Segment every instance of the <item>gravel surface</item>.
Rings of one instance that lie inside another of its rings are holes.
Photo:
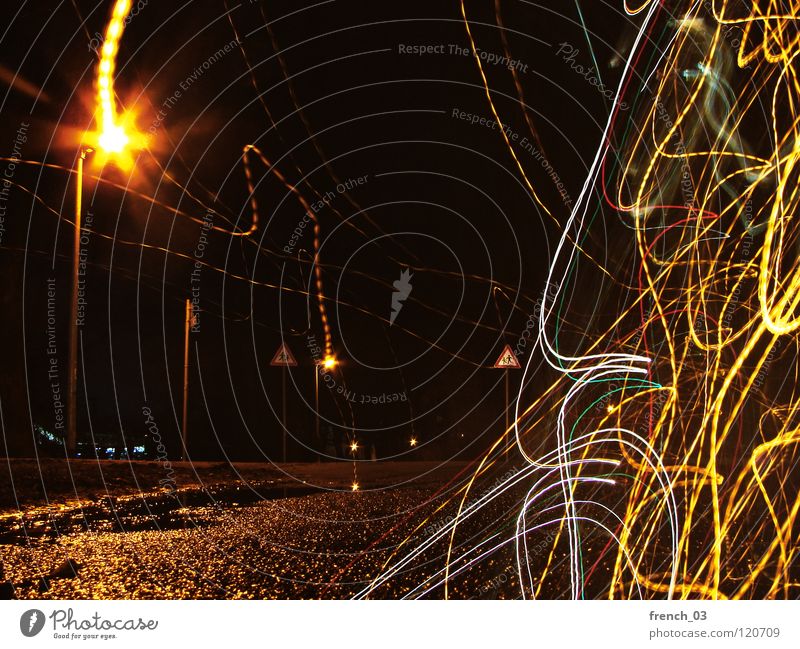
[[[129,473],[143,484],[157,485],[157,464],[112,462],[104,465],[59,462],[45,467],[47,503],[39,495],[30,506],[7,507],[0,515],[0,564],[17,598],[352,598],[445,597],[440,581],[450,551],[451,576],[447,596],[455,598],[519,598],[513,547],[508,543],[464,571],[464,553],[488,538],[494,546],[499,535],[510,539],[523,493],[508,493],[481,510],[480,514],[459,525],[452,544],[448,525],[458,511],[459,491],[474,468],[462,463],[369,463],[358,467],[363,490],[351,492],[352,464],[223,467],[217,464],[178,466],[176,489],[136,490]],[[424,543],[428,546],[366,594],[365,587]],[[485,491],[498,476],[487,476],[473,486],[472,497]],[[9,475],[22,475],[26,466],[18,461]]]
[[[7,536],[0,555],[19,598],[351,598],[380,573],[385,564],[404,556],[443,524],[432,524],[453,507],[435,512],[444,502],[429,489],[407,488],[372,492],[320,493],[240,505],[219,502],[203,505],[164,507],[164,496],[109,500],[93,504],[93,510],[66,508],[43,519],[30,512],[27,521],[6,519],[5,533],[24,533],[13,540]],[[517,597],[512,555],[508,550],[493,556],[453,582],[450,597]],[[399,574],[370,594],[374,598],[399,598],[445,565],[446,541],[440,541]],[[481,530],[478,523],[459,528],[459,538]],[[486,511],[487,520],[503,512],[496,507]],[[442,597],[444,591],[437,587],[427,596]],[[33,535],[25,538],[28,527]]]

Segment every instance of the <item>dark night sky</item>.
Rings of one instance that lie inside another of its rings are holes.
[[[515,345],[540,293],[558,230],[529,194],[498,131],[452,117],[454,110],[492,118],[475,60],[457,52],[470,46],[458,2],[225,3],[211,0],[181,3],[145,2],[124,33],[115,81],[120,103],[137,111],[140,130],[156,125],[151,151],[141,153],[130,175],[116,169],[88,170],[83,199],[93,218],[88,254],[86,320],[81,330],[83,358],[80,434],[137,442],[145,434],[144,405],[150,407],[171,453],[178,454],[184,299],[190,295],[190,277],[203,216],[212,208],[214,226],[249,228],[251,211],[241,156],[243,145],[254,143],[307,199],[333,191],[331,203],[319,211],[323,283],[334,348],[342,363],[333,380],[353,395],[350,401],[321,385],[321,414],[331,424],[376,447],[378,455],[423,458],[474,455],[496,438],[503,420],[502,372],[489,369],[505,342]],[[36,102],[20,82],[0,86],[2,155],[10,155],[20,123],[30,123],[20,157],[54,166],[16,165],[1,245],[4,360],[2,402],[6,435],[14,452],[29,453],[31,422],[54,430],[54,409],[47,369],[47,278],[56,278],[58,362],[66,386],[71,236],[71,215],[76,135],[91,125],[95,56],[88,44],[104,28],[111,2],[4,2],[2,68],[42,91]],[[303,444],[313,445],[313,372],[307,337],[323,338],[316,296],[307,297],[312,239],[309,226],[291,256],[282,253],[304,209],[274,174],[257,161],[252,163],[261,227],[251,239],[210,232],[200,286],[200,332],[192,335],[193,363],[190,396],[190,452],[193,457],[278,458],[281,371],[268,365],[283,335],[301,364],[289,373],[289,427]],[[574,200],[599,139],[609,103],[556,52],[563,41],[580,50],[573,63],[592,65],[574,3],[500,2],[511,57],[520,61],[519,79],[544,152]],[[584,3],[602,79],[611,88],[618,80],[607,62],[633,28],[616,3]],[[509,69],[488,62],[484,65],[497,109],[510,131],[531,139]],[[492,0],[467,3],[476,46],[486,53],[503,54]],[[553,183],[530,152],[517,147],[519,160],[555,218],[563,222],[568,213]],[[414,287],[393,327],[388,327],[393,283],[408,266]],[[418,56],[398,52],[401,45],[440,45],[445,51]],[[238,36],[242,42],[203,70],[203,64]],[[389,404],[362,404],[358,401],[398,394],[408,398]],[[338,182],[366,176],[366,181],[346,193],[335,190]],[[290,449],[291,459],[312,459],[297,441]],[[422,444],[409,452],[412,433]]]

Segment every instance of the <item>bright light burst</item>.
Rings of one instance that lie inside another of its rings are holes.
[[[125,22],[132,0],[117,0],[105,32],[105,36],[97,69],[97,104],[95,117],[98,130],[87,134],[87,144],[96,150],[95,161],[101,166],[110,161],[125,171],[133,165],[131,151],[141,149],[144,144],[144,138],[135,129],[135,118],[133,114],[124,111],[121,115],[117,112],[114,89],[114,79],[119,43],[125,26]]]
[[[100,149],[112,154],[118,154],[122,152],[128,144],[130,139],[122,127],[115,125],[111,125],[104,129],[99,135],[98,142]]]

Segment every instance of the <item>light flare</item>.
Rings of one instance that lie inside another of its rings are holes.
[[[114,79],[119,43],[125,28],[126,18],[131,7],[131,0],[117,0],[105,32],[101,55],[97,68],[96,91],[96,111],[95,116],[96,130],[87,134],[87,145],[96,150],[95,163],[101,166],[111,162],[123,170],[129,170],[133,163],[132,152],[143,148],[145,143],[143,136],[135,130],[135,115],[128,111],[118,113],[115,100]]]

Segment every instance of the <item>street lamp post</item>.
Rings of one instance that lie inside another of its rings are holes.
[[[78,346],[78,312],[81,232],[82,228],[82,198],[84,165],[87,154],[96,152],[94,147],[82,146],[77,160],[76,177],[72,279],[69,332],[69,357],[66,450],[68,456],[74,456],[77,449],[77,426]],[[92,143],[97,147],[96,162],[103,165],[107,162],[113,162],[123,169],[127,168],[130,161],[129,149],[139,148],[140,140],[138,136],[132,141],[122,126],[111,125],[111,131],[90,134]]]
[[[126,18],[131,10],[131,0],[116,0],[111,18],[106,29],[96,80],[97,96],[96,131],[85,134],[82,142],[89,142],[99,151],[95,161],[101,166],[112,161],[124,170],[133,163],[130,153],[130,149],[141,149],[146,141],[140,134],[129,132],[127,127],[133,124],[133,113],[117,114],[115,102],[114,74],[120,38],[127,23]],[[70,314],[69,362],[66,447],[67,456],[74,456],[77,449],[78,318],[79,282],[83,176],[84,162],[87,154],[96,149],[81,145],[76,172],[75,223]]]
[[[187,459],[188,455],[188,402],[189,380],[189,369],[190,333],[193,322],[193,317],[191,301],[188,297],[185,301],[184,354],[183,381],[182,423],[182,459]]]
[[[321,444],[320,431],[319,393],[319,377],[320,369],[324,368],[328,370],[333,369],[337,364],[337,360],[332,355],[326,355],[324,359],[320,362],[316,362],[314,366],[315,368],[315,441]],[[318,452],[317,461],[321,463],[321,452]]]
[[[282,373],[282,451],[282,461],[285,465],[287,461],[287,396],[286,379],[288,371],[288,367],[283,367],[281,371]]]
[[[319,402],[319,377],[320,365],[316,362],[314,366],[315,372],[315,445],[320,443],[320,425]],[[319,450],[317,452],[317,463],[321,462],[321,456]]]
[[[69,329],[70,334],[69,343],[69,361],[67,419],[66,451],[69,456],[75,456],[77,448],[77,393],[78,371],[78,311],[80,256],[80,246],[82,222],[82,195],[84,162],[87,154],[94,150],[88,147],[81,149],[77,162],[75,200],[73,252],[72,282]]]

